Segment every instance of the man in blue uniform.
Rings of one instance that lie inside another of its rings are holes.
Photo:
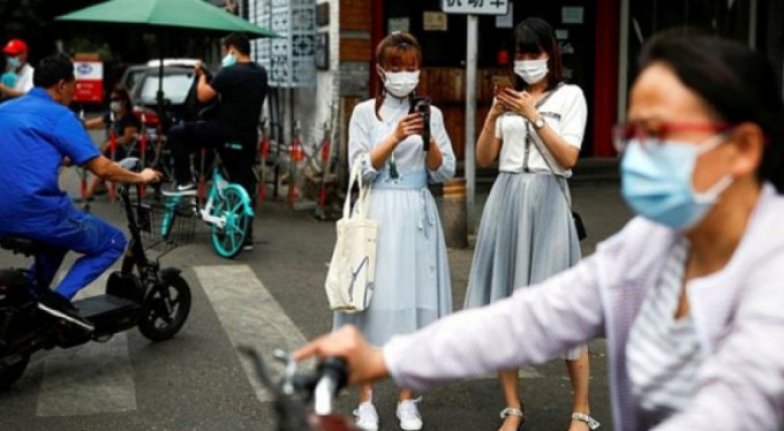
[[[146,183],[158,181],[161,174],[149,169],[136,173],[124,169],[116,163],[100,154],[74,113],[67,108],[73,97],[76,86],[72,62],[65,56],[59,55],[42,59],[34,73],[34,87],[28,94],[0,106],[0,188],[0,236],[21,236],[48,245],[52,250],[36,256],[35,266],[47,284],[52,281],[66,253],[71,250],[82,254],[53,293],[39,297],[39,308],[44,311],[88,331],[93,329],[91,324],[80,316],[70,300],[77,292],[99,276],[121,256],[127,242],[121,231],[98,218],[75,208],[65,192],[60,189],[58,183],[59,168],[66,158],[76,165],[84,166],[96,175],[106,180],[127,183]]]

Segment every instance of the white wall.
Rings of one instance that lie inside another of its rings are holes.
[[[302,90],[300,99],[310,99],[301,101],[303,106],[313,105],[312,118],[310,127],[307,132],[307,138],[302,141],[307,145],[312,143],[319,144],[323,138],[325,122],[331,122],[333,141],[337,131],[335,129],[337,125],[339,80],[336,72],[339,66],[339,0],[319,0],[316,4],[329,3],[329,11],[330,17],[328,26],[318,28],[317,33],[327,31],[329,35],[329,71],[317,70],[317,84],[312,94]],[[330,104],[334,105],[330,110]]]

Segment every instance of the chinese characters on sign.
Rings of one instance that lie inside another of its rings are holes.
[[[507,15],[510,0],[442,0],[442,9],[445,13],[452,14],[496,15]]]

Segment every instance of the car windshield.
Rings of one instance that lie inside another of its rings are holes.
[[[129,90],[132,90],[137,83],[145,74],[145,70],[141,69],[142,70],[131,71],[129,72],[125,82],[124,87]]]
[[[174,104],[182,104],[187,96],[192,83],[192,78],[190,74],[172,74],[163,77],[163,85],[164,97],[169,100]],[[159,80],[158,76],[148,76],[144,81],[138,97],[143,101],[155,101],[159,84]]]

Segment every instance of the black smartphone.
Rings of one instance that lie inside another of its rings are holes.
[[[414,96],[411,100],[411,105],[409,110],[409,114],[417,113],[421,115],[424,122],[424,127],[421,135],[423,140],[423,149],[425,152],[429,151],[430,141],[430,98],[423,96]]]

